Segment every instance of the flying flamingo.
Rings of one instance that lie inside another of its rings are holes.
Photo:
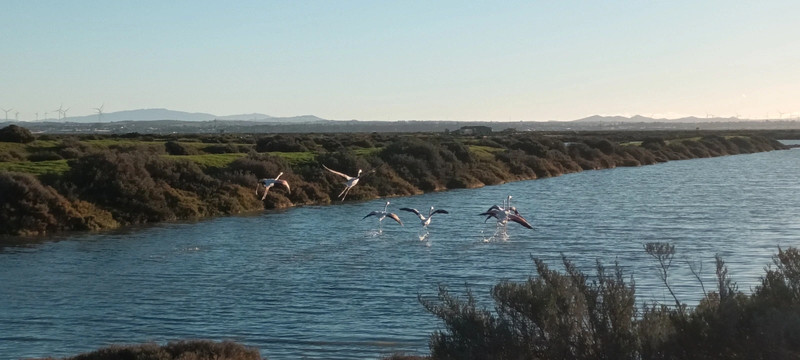
[[[415,213],[419,218],[424,229],[426,229],[430,223],[433,215],[439,213],[445,214],[449,214],[447,210],[439,209],[434,211],[434,207],[430,207],[429,213],[428,213],[427,217],[419,212],[417,209],[411,208],[400,208],[399,210],[409,211]]]
[[[402,226],[403,224],[399,217],[396,214],[388,212],[388,207],[391,202],[387,201],[383,211],[376,210],[371,212],[363,217],[362,220],[368,217],[373,216],[377,217],[382,231],[382,222],[384,218],[388,217],[396,221]]]
[[[510,194],[502,206],[494,205],[485,212],[478,215],[487,216],[486,220],[492,217],[496,218],[498,225],[507,226],[508,221],[512,221],[532,230],[533,227],[525,218],[521,216],[515,206],[511,206],[511,198]]]
[[[478,215],[483,215],[487,216],[485,223],[489,219],[493,217],[497,218],[496,213],[498,216],[500,212],[514,212],[515,214],[519,214],[515,207],[511,206],[511,202],[512,196],[508,195],[507,199],[503,202],[502,206],[497,205],[493,205],[485,212]]]
[[[344,190],[336,198],[340,198],[340,202],[344,200],[349,192],[354,186],[358,184],[359,181],[362,176],[362,171],[360,168],[356,177],[352,177],[343,173],[333,170],[327,167],[323,164],[322,166],[327,170],[337,175],[344,177],[346,181]],[[364,174],[365,175],[375,171],[374,170],[371,171]]]
[[[258,191],[260,186],[264,186],[265,190],[263,195],[261,199],[262,201],[266,198],[267,194],[271,187],[272,187],[277,183],[283,185],[288,190],[286,191],[290,191],[289,183],[285,180],[281,180],[279,179],[283,172],[280,172],[276,177],[271,179],[267,178],[261,179],[258,182],[256,189],[256,195],[258,195]]]

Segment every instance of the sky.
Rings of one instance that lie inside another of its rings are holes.
[[[800,2],[795,0],[733,1],[537,1],[196,1],[80,1],[2,0],[0,48],[0,108],[10,110],[7,118],[25,121],[55,117],[57,108],[69,109],[66,116],[94,115],[101,105],[104,112],[156,108],[223,115],[261,113],[276,116],[314,115],[333,120],[403,120],[524,121],[573,120],[593,115],[638,115],[671,118],[687,116],[735,116],[752,119],[800,117]]]

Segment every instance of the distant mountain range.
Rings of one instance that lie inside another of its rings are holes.
[[[215,120],[278,123],[304,123],[327,122],[332,120],[323,119],[313,115],[305,115],[289,117],[276,117],[259,113],[228,115],[223,116],[206,113],[195,113],[172,110],[161,108],[143,109],[122,111],[91,115],[68,117],[59,121],[65,122],[86,123],[104,123],[126,121],[159,121],[166,120],[189,121],[211,121]],[[730,117],[716,117],[710,118],[688,117],[675,119],[655,118],[637,115],[631,117],[594,115],[589,117],[565,122],[590,123],[693,123],[755,121]],[[45,121],[54,121],[54,119],[49,119]]]
[[[193,113],[159,108],[154,109],[146,109],[130,110],[82,116],[69,117],[59,120],[63,122],[90,123],[103,123],[125,121],[155,121],[166,120],[189,121],[211,121],[215,120],[236,121],[248,121],[278,123],[305,123],[322,122],[329,121],[312,115],[306,115],[290,117],[274,117],[269,115],[257,113],[221,116],[205,113]],[[53,119],[48,119],[48,121],[53,121]]]

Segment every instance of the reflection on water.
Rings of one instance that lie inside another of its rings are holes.
[[[635,278],[638,297],[643,301],[672,301],[656,276],[653,260],[642,251],[644,242],[669,241],[678,248],[670,280],[682,302],[697,303],[700,295],[699,285],[689,270],[688,261],[704,263],[702,275],[707,287],[713,283],[713,256],[720,253],[741,290],[750,291],[779,247],[800,246],[800,180],[799,153],[795,150],[666,163],[652,166],[586,172],[554,178],[393,199],[393,207],[448,209],[450,214],[434,219],[425,236],[412,213],[398,214],[406,225],[360,220],[369,212],[384,205],[382,200],[322,207],[313,206],[249,216],[220,218],[196,223],[176,223],[109,233],[67,236],[28,243],[0,243],[0,353],[10,358],[72,355],[116,343],[162,342],[188,338],[229,339],[260,348],[270,359],[376,358],[397,351],[425,353],[429,334],[439,327],[436,318],[423,310],[417,295],[433,296],[441,283],[459,293],[468,283],[482,304],[490,305],[489,288],[501,279],[522,280],[534,272],[531,257],[540,258],[559,270],[561,253],[589,272],[597,259],[608,265],[616,261]],[[537,230],[509,224],[501,235],[494,221],[485,222],[479,214],[513,193],[516,206]]]

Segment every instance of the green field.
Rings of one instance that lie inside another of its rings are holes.
[[[50,173],[57,174],[61,174],[69,170],[69,165],[67,164],[67,160],[51,160],[47,161],[33,162],[28,161],[16,162],[0,162],[0,170],[27,173],[35,175],[41,175]]]

